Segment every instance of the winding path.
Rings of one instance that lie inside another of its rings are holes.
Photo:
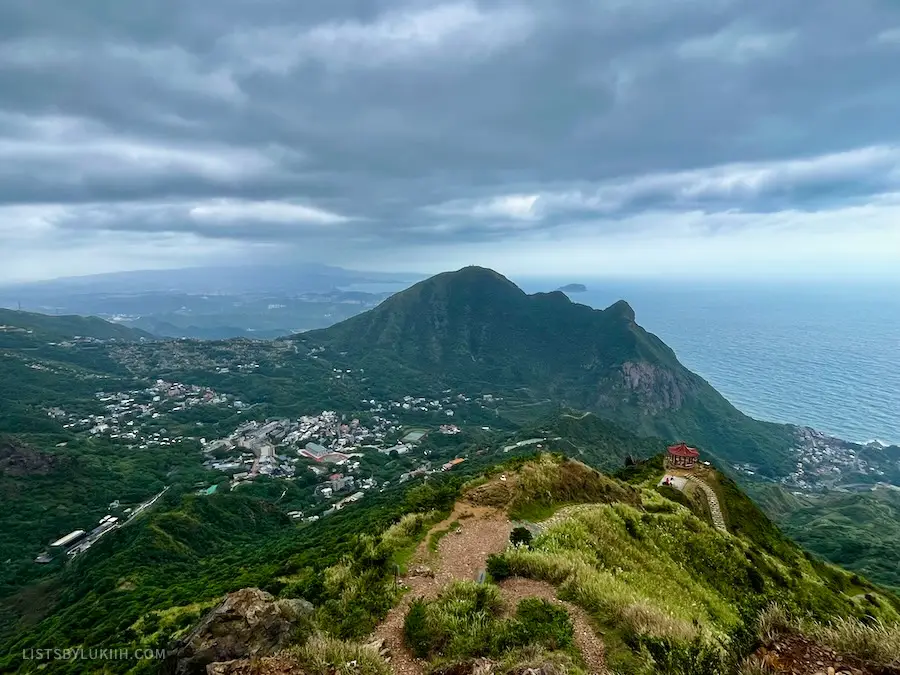
[[[692,483],[702,490],[706,498],[709,508],[713,526],[720,531],[727,533],[728,531],[718,498],[714,490],[706,482],[694,475],[684,475],[666,474],[658,485],[667,485],[684,492],[687,482]]]
[[[499,585],[504,599],[510,608],[514,608],[520,600],[532,597],[539,598],[563,607],[567,610],[573,625],[575,642],[581,654],[590,675],[602,675],[606,673],[604,647],[593,628],[588,614],[579,606],[558,599],[556,588],[548,583],[519,577],[514,577],[504,581]]]
[[[446,529],[451,523],[460,522],[458,533],[452,531],[440,540],[436,555],[428,550],[428,535],[420,544],[409,566],[410,573],[424,572],[423,566],[427,564],[434,575],[407,576],[400,581],[410,589],[375,630],[368,641],[387,651],[391,668],[397,675],[423,675],[428,665],[426,661],[415,658],[407,648],[404,641],[404,621],[411,602],[417,598],[433,598],[452,581],[475,580],[485,568],[487,556],[501,552],[507,547],[513,525],[502,510],[479,506],[460,500],[449,517],[432,528],[431,532]],[[524,578],[512,578],[499,585],[503,599],[510,610],[520,600],[527,597],[539,597],[567,608],[573,624],[576,643],[591,675],[602,675],[606,673],[603,644],[592,628],[587,613],[577,606],[558,600],[553,585]]]
[[[405,616],[412,601],[418,598],[434,598],[449,583],[459,580],[475,580],[480,570],[484,569],[488,555],[503,551],[508,544],[512,525],[504,513],[498,509],[476,506],[463,501],[457,503],[451,515],[432,528],[431,532],[444,529],[457,520],[460,524],[459,535],[452,531],[439,541],[437,554],[431,554],[428,549],[428,535],[420,545],[408,567],[411,572],[427,564],[435,576],[408,576],[401,580],[409,590],[376,629],[369,640],[374,642],[383,641],[383,646],[389,650],[392,670],[399,675],[422,675],[427,665],[425,661],[415,658],[406,647],[403,632]]]
[[[706,482],[694,476],[689,476],[688,480],[698,486],[705,493],[709,506],[713,525],[719,530],[727,533],[728,531],[721,509],[719,501],[715,492]]]

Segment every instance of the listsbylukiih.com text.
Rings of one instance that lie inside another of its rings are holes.
[[[72,647],[70,648],[36,648],[24,649],[22,653],[23,660],[30,661],[97,661],[160,660],[166,657],[166,649],[93,648],[83,647]]]

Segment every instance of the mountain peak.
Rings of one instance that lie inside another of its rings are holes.
[[[489,268],[474,266],[468,266],[458,270],[439,274],[427,280],[423,283],[433,282],[450,284],[454,285],[461,284],[472,284],[501,285],[520,290],[513,282],[498,272]]]
[[[635,322],[636,315],[634,310],[626,300],[620,300],[604,310],[612,315],[619,316],[626,319],[631,322]]]

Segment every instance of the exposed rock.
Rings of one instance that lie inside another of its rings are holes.
[[[410,570],[409,575],[412,577],[423,577],[434,578],[435,574],[432,569],[424,565],[417,565]]]
[[[205,672],[209,675],[306,675],[305,671],[289,656],[278,655],[261,659],[242,659],[209,664]]]
[[[432,671],[432,675],[492,675],[496,670],[497,664],[490,660],[481,658],[440,667]],[[560,669],[551,662],[534,666],[525,666],[509,671],[510,675],[561,675]]]
[[[66,467],[70,460],[61,456],[46,453],[26,445],[6,436],[0,436],[0,474],[13,477],[38,476],[43,476]]]
[[[384,648],[385,639],[381,638],[377,638],[363,646],[365,648],[378,653],[381,653]]]
[[[249,659],[239,659],[214,663],[207,665],[206,670],[206,675],[255,675],[252,663]]]
[[[677,410],[681,408],[685,399],[685,392],[682,385],[674,373],[667,369],[645,361],[638,362],[627,362],[622,365],[622,371],[625,387],[639,396],[644,406],[652,413],[668,410]]]
[[[302,600],[277,600],[270,594],[254,587],[231,593],[216,607],[210,611],[188,636],[174,645],[167,658],[164,672],[176,675],[201,675],[206,672],[225,673],[240,675],[251,672],[240,663],[232,663],[231,670],[207,671],[207,665],[269,655],[285,647],[290,643],[301,620],[313,611],[312,604]]]
[[[774,642],[758,649],[753,658],[756,663],[762,666],[775,675],[900,675],[900,667],[867,662],[845,654],[840,654],[801,635],[785,635]]]

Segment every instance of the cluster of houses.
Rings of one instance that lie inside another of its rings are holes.
[[[69,413],[61,408],[55,407],[47,410],[48,415],[62,422],[64,428],[125,441],[130,445],[145,449],[155,446],[170,446],[189,439],[183,436],[170,434],[155,421],[170,413],[182,411],[197,406],[224,406],[242,407],[243,403],[230,396],[219,393],[208,387],[158,380],[147,389],[122,392],[97,392],[94,397],[102,407],[102,412],[81,416]]]

